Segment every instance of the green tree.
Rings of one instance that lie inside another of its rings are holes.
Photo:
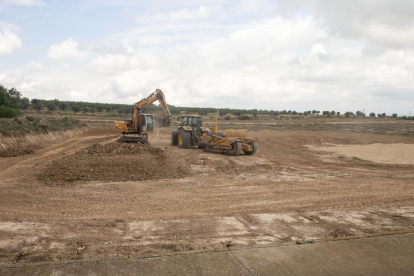
[[[362,111],[357,111],[356,114],[357,117],[365,117],[366,116],[365,113],[361,112]]]
[[[6,106],[7,98],[8,98],[7,93],[7,89],[2,85],[0,85],[0,106]]]
[[[75,113],[77,113],[79,110],[80,109],[78,105],[75,105],[71,106],[72,111]]]
[[[253,109],[252,111],[252,115],[256,118],[258,114],[258,110],[257,109]]]
[[[32,99],[31,102],[32,105],[34,106],[38,103],[42,101],[43,100],[36,99]]]
[[[49,102],[47,105],[47,109],[50,111],[52,111],[56,110],[56,106],[54,102]]]
[[[43,102],[39,101],[34,105],[34,108],[38,111],[42,110],[44,107],[44,106]]]
[[[60,102],[59,107],[59,109],[64,111],[65,110],[67,109],[67,104],[64,102]]]
[[[21,100],[21,109],[23,109],[23,110],[28,108],[30,104],[30,100],[26,97],[23,97]]]
[[[8,90],[7,94],[8,98],[7,101],[6,106],[15,109],[20,109],[21,103],[21,94],[17,89],[13,88],[12,88]]]
[[[0,118],[13,118],[17,117],[21,115],[21,111],[16,109],[11,108],[3,106],[0,106]]]

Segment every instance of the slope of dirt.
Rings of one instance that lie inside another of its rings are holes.
[[[159,148],[155,148],[148,144],[143,145],[138,143],[125,143],[113,142],[106,144],[95,144],[79,151],[72,155],[67,156],[53,162],[45,168],[36,174],[38,180],[46,182],[48,184],[59,184],[83,180],[86,181],[135,181],[156,179],[185,177],[193,174],[188,164],[175,162],[173,156]]]

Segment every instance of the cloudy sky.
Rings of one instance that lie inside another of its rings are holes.
[[[159,87],[165,92],[168,103],[181,106],[281,110],[321,110],[383,112],[407,115],[414,110],[414,0],[408,0],[157,0],[149,1],[127,0],[0,0],[0,83],[8,88],[15,87],[30,99],[34,98],[133,104]]]

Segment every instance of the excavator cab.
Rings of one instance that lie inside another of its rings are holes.
[[[141,114],[139,117],[139,125],[138,127],[139,131],[135,131],[133,124],[128,121],[114,121],[114,130],[121,131],[123,132],[119,140],[121,142],[139,142],[144,143],[148,142],[148,133],[152,133],[154,125],[153,118],[153,114]]]
[[[141,114],[140,117],[140,121],[141,131],[144,132],[152,132],[153,130],[154,125],[153,120],[153,115],[151,114]]]

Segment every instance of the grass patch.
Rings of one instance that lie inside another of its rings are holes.
[[[297,245],[306,244],[313,244],[314,242],[314,240],[307,240],[303,241],[301,240],[297,240],[296,243]]]
[[[85,126],[87,125],[79,120],[68,117],[61,118],[59,119],[55,118],[45,119],[37,118],[33,121],[28,120],[25,118],[19,117],[21,118],[9,119],[0,119],[0,133],[5,137],[22,137],[28,134],[35,134],[46,133],[49,131],[62,131],[76,128]]]
[[[369,160],[365,160],[357,157],[352,157],[352,159],[364,162],[371,162],[371,163],[373,162]]]

